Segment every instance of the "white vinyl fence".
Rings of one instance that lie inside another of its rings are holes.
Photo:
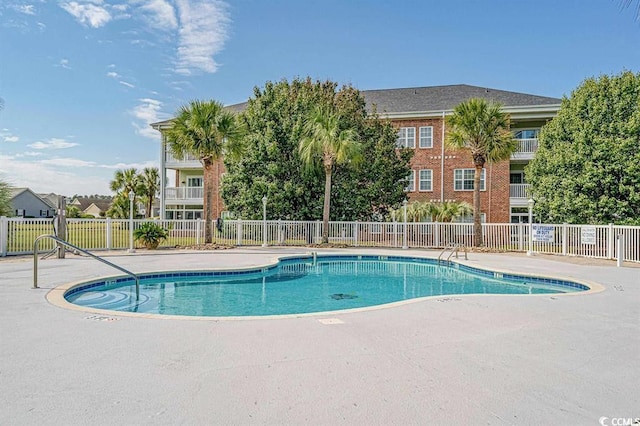
[[[483,246],[493,250],[522,252],[530,250],[539,253],[614,259],[618,257],[618,239],[622,242],[623,257],[625,261],[640,262],[640,226],[543,224],[483,224]],[[340,222],[329,222],[329,243],[353,247],[440,248],[453,244],[473,246],[473,224],[465,223]],[[321,243],[323,225],[321,221],[296,221],[226,220],[217,228],[214,221],[212,244],[238,246],[302,246]],[[136,228],[146,220],[86,219],[67,219],[66,241],[89,250],[112,250],[129,248],[130,222]],[[34,240],[38,235],[55,233],[52,219],[2,218],[0,220],[0,256],[32,253]],[[198,245],[205,243],[205,223],[200,220],[153,220],[170,232],[168,238],[160,247],[169,247]],[[45,240],[39,248],[44,252],[55,249],[53,241]]]

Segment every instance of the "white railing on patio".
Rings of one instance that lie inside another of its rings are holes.
[[[513,198],[529,198],[529,193],[528,193],[530,186],[530,184],[510,184],[510,197]]]
[[[529,250],[530,244],[533,251],[539,253],[610,259],[615,259],[618,255],[617,239],[621,239],[623,244],[623,256],[625,261],[640,262],[640,226],[548,224],[494,224],[483,224],[483,246],[493,250],[522,252]],[[467,223],[338,222],[329,222],[329,242],[350,247],[425,248],[440,248],[452,243],[473,246],[473,224]],[[225,220],[218,229],[212,222],[213,235],[212,242],[220,245],[239,246],[305,246],[320,243],[322,238],[322,221],[242,220]],[[67,241],[80,247],[91,250],[105,250],[126,249],[129,245],[129,219],[67,219]],[[25,254],[32,253],[34,239],[41,234],[54,234],[53,219],[4,218],[0,219],[0,256]],[[160,247],[168,247],[198,245],[205,242],[205,223],[201,220],[154,220],[168,230],[169,236]],[[53,242],[42,241],[41,251],[53,250]],[[144,219],[135,219],[133,223],[134,229],[144,223]],[[531,230],[534,238],[530,242]],[[266,223],[266,240],[264,229]]]
[[[184,200],[199,199],[203,199],[204,189],[203,187],[166,187],[165,190],[165,200]]]

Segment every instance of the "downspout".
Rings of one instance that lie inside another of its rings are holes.
[[[443,202],[445,201],[444,194],[444,164],[445,142],[445,113],[443,110],[442,115],[442,129],[441,152],[441,172],[440,192],[441,194],[440,201]]]
[[[165,200],[166,178],[166,171],[165,167],[166,161],[166,139],[164,133],[161,132],[161,148],[160,169],[161,173],[160,178],[160,219],[163,220],[166,218],[165,213]]]
[[[489,193],[488,192],[489,199],[487,217],[486,219],[486,223],[492,223],[491,216],[492,196],[492,192],[493,170],[493,163],[492,161],[489,165],[489,176],[487,184]]]

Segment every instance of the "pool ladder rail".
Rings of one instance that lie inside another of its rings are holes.
[[[444,254],[448,251],[450,251],[446,259],[447,263],[454,254],[457,259],[458,258],[458,254],[461,248],[464,250],[465,260],[468,260],[468,255],[467,248],[465,245],[457,243],[453,243],[451,244],[447,244],[439,255],[438,258],[438,263],[440,263]]]
[[[137,302],[139,299],[139,279],[137,275],[117,265],[91,253],[90,252],[65,241],[51,234],[45,234],[39,236],[35,239],[33,248],[34,258],[33,277],[34,275],[33,287],[34,289],[38,288],[38,244],[40,240],[46,238],[51,239],[62,245],[82,253],[129,275],[135,279],[136,297]]]

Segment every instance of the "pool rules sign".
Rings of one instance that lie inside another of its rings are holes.
[[[532,224],[532,241],[537,242],[541,242],[554,243],[554,226],[550,225],[538,225]]]
[[[581,229],[581,244],[586,245],[595,245],[596,243],[596,227],[594,226],[582,226]]]

